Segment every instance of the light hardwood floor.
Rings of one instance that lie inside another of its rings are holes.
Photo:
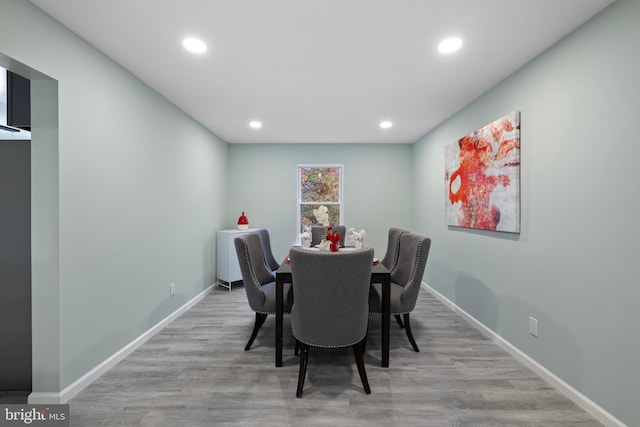
[[[372,317],[365,361],[372,394],[363,393],[352,353],[349,349],[329,351],[311,350],[303,398],[295,398],[299,359],[294,354],[289,322],[285,315],[285,344],[284,367],[274,367],[274,316],[269,316],[250,351],[242,351],[253,325],[254,315],[248,307],[244,290],[240,284],[230,293],[225,289],[213,289],[204,299],[70,401],[71,426],[317,426],[582,426],[597,426],[601,424],[487,339],[423,289],[412,317],[412,330],[422,352],[413,352],[404,332],[392,318],[389,368],[380,368],[379,318]]]

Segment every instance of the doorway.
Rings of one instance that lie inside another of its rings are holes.
[[[17,140],[0,140],[0,237],[0,313],[0,334],[3,350],[0,354],[0,394],[24,400],[26,395],[32,391],[31,300],[31,217],[30,146],[29,141]]]
[[[30,208],[25,220],[29,223],[30,247],[29,268],[22,266],[23,272],[27,270],[30,277],[30,296],[29,307],[21,310],[30,310],[30,332],[25,340],[30,346],[30,353],[21,362],[28,370],[32,391],[28,396],[28,403],[60,403],[61,389],[60,346],[60,305],[59,272],[60,268],[59,177],[58,82],[45,74],[7,56],[0,52],[0,66],[30,80],[31,139],[29,144],[29,164],[22,167],[29,177],[28,189]],[[9,382],[9,376],[0,376],[0,390],[6,389],[5,381]],[[2,361],[0,366],[16,366],[13,361],[7,362]],[[5,256],[3,252],[0,262],[4,262]],[[6,286],[0,281],[0,290]],[[3,342],[3,354],[6,347]]]

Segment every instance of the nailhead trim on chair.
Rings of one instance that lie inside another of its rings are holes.
[[[401,294],[401,298],[405,294],[406,290],[414,285],[415,276],[416,272],[417,266],[419,262],[422,250],[422,240],[418,247],[418,256],[416,257],[416,261],[412,275],[407,286],[403,287],[403,290]],[[410,313],[412,311],[406,311],[404,312],[400,312],[396,313],[392,312],[390,313],[391,315],[402,314]],[[370,315],[376,315],[381,314],[378,312],[369,312]],[[399,244],[398,246],[395,252],[399,252]],[[397,263],[397,255],[396,257],[396,265]],[[400,237],[399,235],[398,241]]]
[[[421,255],[422,249],[422,242],[421,240],[418,246],[418,252],[412,273],[411,277],[407,286],[403,287],[403,290],[401,294],[401,300],[403,299],[402,298],[405,294],[406,290],[414,286],[415,284],[415,278],[417,267],[419,263]],[[400,313],[403,314],[405,313]]]
[[[309,346],[320,348],[340,348],[349,347],[354,345],[362,341],[367,335],[365,334],[361,339],[356,341],[352,343],[339,346],[333,346],[321,345],[310,343],[305,341],[299,340],[298,341],[305,344]]]
[[[404,232],[400,232],[397,237],[396,240],[395,251],[394,260],[392,264],[389,269],[389,271],[390,271],[394,270],[398,262],[400,247],[400,238]]]
[[[252,281],[252,285],[256,287],[262,296],[263,304],[266,299],[266,296],[255,275],[252,263],[251,264],[250,258],[248,252],[248,247],[247,242],[243,239],[241,241],[244,249],[245,255],[246,260],[248,261],[247,264],[250,268],[249,269],[251,275]]]
[[[262,296],[263,302],[267,299],[262,288],[258,283],[259,283],[255,275],[253,268],[250,268],[250,273],[252,278],[253,284],[259,291]],[[250,260],[248,253],[248,247],[245,240],[241,240],[247,260]],[[254,311],[262,314],[275,314],[277,311]],[[284,311],[283,314],[290,314],[290,311]],[[248,265],[252,265],[250,262]]]

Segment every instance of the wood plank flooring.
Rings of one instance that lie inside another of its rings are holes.
[[[213,289],[204,299],[70,401],[71,426],[307,426],[581,426],[600,426],[597,421],[483,336],[423,289],[415,311],[411,316],[413,333],[422,352],[417,353],[412,350],[404,332],[392,318],[389,368],[380,368],[379,319],[372,316],[365,360],[372,395],[364,394],[350,348],[328,351],[311,349],[303,399],[295,398],[299,359],[294,355],[289,320],[285,315],[284,367],[274,367],[274,316],[269,316],[250,351],[242,351],[253,326],[254,315],[248,307],[242,285],[230,292],[225,289]]]

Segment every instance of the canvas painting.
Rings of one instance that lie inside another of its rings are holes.
[[[459,139],[457,143],[451,144],[445,147],[445,210],[447,224],[452,226],[517,233],[520,231],[520,113],[515,111]]]

